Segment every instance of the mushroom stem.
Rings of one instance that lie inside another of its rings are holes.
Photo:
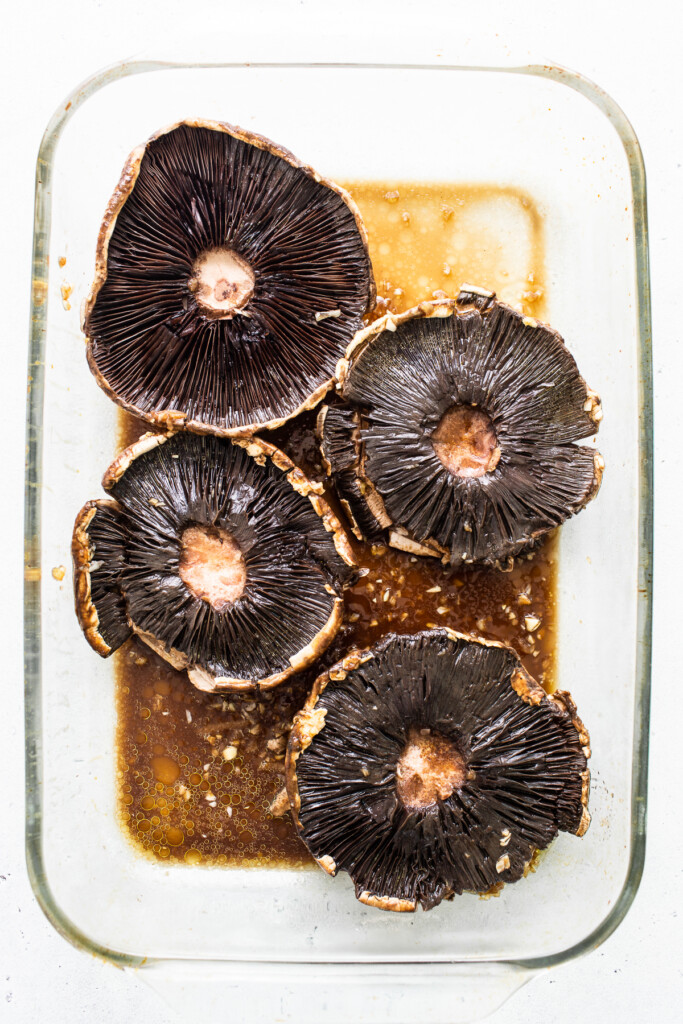
[[[188,284],[190,291],[194,293],[197,303],[205,314],[213,319],[230,318],[247,304],[253,295],[255,283],[255,275],[249,264],[235,252],[229,249],[220,247],[204,251],[195,262],[193,269],[193,275]]]
[[[435,453],[447,470],[453,475],[465,478],[474,478],[492,472],[498,464],[501,455],[493,425],[488,415],[479,407],[456,404],[447,410],[431,437],[432,443]]]
[[[181,534],[181,556],[178,574],[194,596],[206,601],[218,612],[224,611],[242,596],[247,580],[246,566],[242,552],[235,538],[224,528],[190,525]]]
[[[423,809],[451,796],[453,792],[461,787],[466,777],[464,760],[453,743],[445,737],[426,729],[411,728],[406,745],[396,765],[397,792],[404,805],[410,809]]]

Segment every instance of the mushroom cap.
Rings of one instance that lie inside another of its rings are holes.
[[[247,436],[258,428],[273,428],[318,402],[333,383],[335,367],[375,297],[365,229],[355,204],[344,190],[263,137],[217,121],[183,121],[159,132],[131,154],[105,214],[98,242],[95,280],[85,307],[84,322],[89,364],[100,386],[121,406],[160,428],[178,428],[230,436]]]
[[[106,658],[126,642],[132,631],[127,619],[125,605],[119,586],[119,578],[124,559],[125,543],[125,529],[118,504],[112,500],[102,499],[87,502],[77,516],[72,539],[72,550],[75,608],[79,622],[86,638],[95,651]]]
[[[342,869],[351,875],[359,900],[382,909],[414,910],[419,902],[426,910],[462,891],[482,892],[522,877],[537,850],[545,848],[561,830],[583,835],[588,826],[589,738],[569,694],[559,691],[549,696],[525,671],[513,649],[465,636],[444,628],[406,636],[388,635],[368,651],[354,651],[318,678],[304,709],[296,718],[289,742],[286,766],[287,791],[300,835],[319,864],[332,875]]]
[[[353,555],[341,526],[318,491],[281,451],[258,439],[240,441],[188,434],[147,435],[120,454],[104,475],[103,485],[116,500],[123,529],[123,556],[118,559],[116,581],[129,625],[144,641],[178,669],[186,669],[195,687],[208,690],[237,690],[273,687],[312,662],[330,643],[342,622],[343,588],[352,578]]]
[[[358,455],[354,470],[368,507],[381,527],[390,528],[390,543],[426,554],[436,554],[455,567],[464,563],[503,564],[584,507],[598,492],[604,464],[597,450],[574,443],[595,433],[603,415],[598,396],[587,387],[571,354],[556,331],[497,302],[492,294],[469,288],[458,299],[427,302],[399,316],[386,316],[358,334],[338,369],[342,395],[354,411]]]

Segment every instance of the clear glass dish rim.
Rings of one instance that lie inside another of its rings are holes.
[[[30,882],[39,905],[55,929],[75,946],[122,967],[139,967],[173,962],[173,957],[145,958],[114,950],[90,940],[62,911],[49,886],[42,855],[42,802],[41,543],[41,501],[45,351],[47,321],[51,204],[52,164],[58,140],[72,115],[97,91],[122,78],[155,71],[210,68],[379,70],[394,71],[483,72],[533,76],[553,80],[583,95],[601,111],[616,130],[626,153],[632,186],[635,255],[639,369],[639,524],[635,699],[632,774],[632,813],[629,869],[619,897],[602,922],[581,941],[557,953],[537,958],[449,960],[444,964],[471,966],[493,964],[536,971],[563,963],[596,948],[617,928],[630,908],[641,880],[645,856],[651,665],[653,543],[653,437],[651,331],[651,312],[645,167],[638,139],[624,112],[606,92],[583,75],[555,64],[503,65],[468,65],[407,63],[266,61],[190,62],[141,59],[121,62],[99,71],[77,86],[58,107],[47,125],[40,144],[36,170],[29,340],[26,433],[24,604],[26,861]],[[390,961],[365,958],[354,963],[359,969]],[[342,962],[328,961],[326,968],[342,967]],[[407,961],[394,961],[404,971]],[[415,961],[416,969],[431,962]],[[306,962],[291,965],[304,970]],[[209,958],[190,958],[207,963]]]

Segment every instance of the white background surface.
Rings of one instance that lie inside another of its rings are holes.
[[[594,1022],[680,1021],[683,1001],[683,838],[681,801],[683,709],[680,648],[681,460],[681,241],[683,230],[683,111],[680,60],[683,20],[679,5],[662,2],[574,2],[554,8],[549,2],[443,4],[427,0],[335,3],[186,0],[37,0],[4,11],[0,24],[3,126],[0,203],[3,314],[0,324],[0,363],[4,416],[2,525],[4,585],[0,591],[0,635],[4,643],[0,754],[3,770],[3,806],[0,818],[0,1021],[48,1020],[53,1024],[143,1021],[154,1024],[177,1019],[143,982],[70,948],[43,917],[28,886],[23,855],[23,742],[20,602],[22,509],[23,434],[34,167],[41,133],[56,105],[77,83],[98,68],[138,53],[156,55],[172,46],[178,56],[194,53],[187,39],[210,40],[217,55],[223,39],[245,38],[245,60],[253,34],[277,56],[282,36],[294,36],[304,58],[321,59],[331,46],[353,60],[370,36],[378,60],[433,59],[445,44],[454,61],[558,63],[582,72],[607,90],[626,111],[640,139],[648,174],[653,310],[656,429],[656,581],[648,845],[644,878],[633,908],[617,932],[590,956],[540,976],[490,1018],[491,1024]]]

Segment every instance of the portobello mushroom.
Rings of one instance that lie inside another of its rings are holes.
[[[547,847],[560,830],[583,835],[589,824],[589,738],[568,692],[548,694],[525,672],[516,653],[506,646],[461,635],[447,629],[436,629],[409,636],[388,635],[369,650],[353,652],[319,677],[290,734],[286,766],[287,791],[299,834],[321,867],[329,873],[348,871],[360,902],[382,909],[400,911],[430,908],[465,891],[482,893],[523,876],[537,850]]]
[[[335,368],[375,297],[365,229],[356,206],[345,191],[295,158],[290,152],[263,137],[221,122],[192,120],[165,128],[132,152],[107,209],[99,236],[95,279],[85,308],[84,327],[89,365],[102,389],[121,406],[160,428],[179,428],[228,436],[247,436],[259,428],[273,428],[318,402],[333,383]]]
[[[575,443],[596,433],[603,414],[598,396],[588,388],[558,332],[496,301],[493,294],[467,285],[457,300],[428,301],[403,314],[386,316],[358,334],[338,368],[342,395],[353,415],[335,426],[353,455],[338,480],[340,495],[349,491],[347,479],[352,472],[356,481],[354,520],[357,528],[368,514],[387,532],[389,544],[413,553],[438,557],[455,568],[471,562],[506,567],[512,559],[586,505],[598,492],[605,463],[597,450]],[[329,442],[323,430],[323,451]]]
[[[91,546],[88,565],[90,579],[96,579],[93,558],[106,576],[108,603],[115,605],[117,634],[107,620],[101,631],[109,650],[86,634],[98,653],[109,653],[133,631],[177,669],[186,669],[193,684],[203,690],[238,690],[273,687],[312,662],[330,644],[342,622],[343,588],[353,579],[353,556],[346,536],[320,492],[283,453],[260,439],[234,440],[188,434],[149,434],[122,452],[105,473],[103,484],[114,502],[89,502],[76,520],[74,547],[77,579],[83,578],[84,524],[87,520]],[[88,517],[92,509],[114,522],[119,547],[103,548]],[[85,624],[84,584],[76,586],[80,621]],[[105,606],[98,596],[90,601],[98,612]]]

